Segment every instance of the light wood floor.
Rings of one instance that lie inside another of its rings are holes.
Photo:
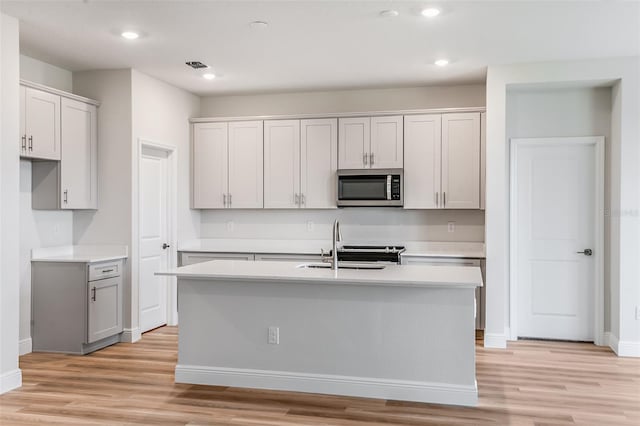
[[[471,408],[282,392],[174,384],[173,371],[176,362],[177,328],[165,327],[144,335],[142,341],[135,344],[119,344],[84,357],[42,353],[25,355],[20,361],[24,386],[20,389],[0,396],[0,425],[47,424],[72,425],[110,424],[183,425],[428,425],[436,424],[495,425],[556,425],[579,424],[608,425],[640,425],[640,360],[618,358],[608,349],[587,344],[523,341],[510,344],[508,350],[490,350],[477,346],[477,371],[479,390],[479,407]]]

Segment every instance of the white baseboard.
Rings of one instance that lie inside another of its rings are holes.
[[[446,404],[470,406],[476,406],[478,397],[477,384],[467,386],[454,384],[378,379],[373,378],[315,374],[308,374],[279,371],[244,369],[183,365],[177,365],[175,371],[175,382],[182,383],[266,389],[374,398]]]
[[[485,330],[484,339],[484,348],[494,348],[505,349],[507,346],[507,334],[488,333],[487,334]]]
[[[127,328],[123,329],[123,331],[121,335],[121,342],[132,343],[139,341],[141,338],[141,332],[138,326],[134,328]]]
[[[20,369],[16,369],[11,371],[4,373],[0,375],[0,394],[2,394],[18,388],[22,386],[22,377]]]
[[[32,338],[27,338],[19,341],[19,354],[20,356],[25,355],[32,352]]]

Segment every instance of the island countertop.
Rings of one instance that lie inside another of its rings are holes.
[[[384,269],[371,270],[363,269],[339,269],[335,271],[331,269],[301,267],[305,262],[255,261],[251,262],[232,260],[214,260],[155,273],[156,275],[175,276],[180,279],[219,281],[294,282],[299,283],[336,284],[362,285],[394,287],[474,288],[483,286],[481,271],[479,267],[459,266],[397,265],[385,265]]]

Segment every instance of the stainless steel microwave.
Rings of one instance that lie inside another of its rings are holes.
[[[348,169],[348,170],[337,170],[337,206],[403,206],[403,169]]]

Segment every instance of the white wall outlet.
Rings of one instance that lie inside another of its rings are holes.
[[[279,343],[279,327],[271,326],[268,329],[268,343],[271,344],[278,345]]]
[[[307,231],[309,232],[313,232],[314,230],[314,222],[310,221],[307,221]]]
[[[451,233],[455,232],[455,222],[448,222],[448,228],[447,228],[449,233]]]
[[[227,231],[229,232],[233,232],[234,230],[234,223],[233,221],[229,221],[226,223]]]
[[[640,306],[636,306],[635,313],[635,318],[636,320],[640,320]]]

